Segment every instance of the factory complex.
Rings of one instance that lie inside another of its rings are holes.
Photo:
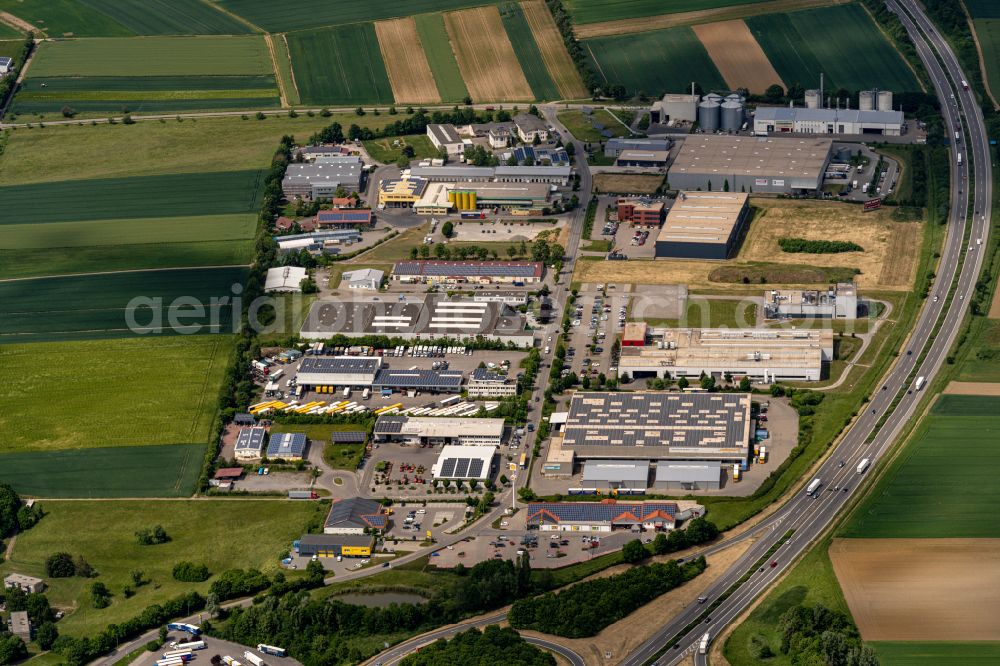
[[[764,309],[765,317],[769,319],[818,318],[853,320],[858,317],[859,300],[856,286],[852,283],[839,283],[824,290],[769,290],[764,293],[765,304]]]
[[[747,376],[753,380],[768,383],[775,381],[817,381],[821,379],[823,364],[833,360],[833,332],[830,328],[793,330],[756,328],[752,329],[647,329],[644,324],[631,324],[626,327],[619,363],[619,372],[626,372],[635,377],[681,377],[698,378],[704,374],[720,377],[729,374],[736,378]]]
[[[506,284],[517,286],[540,283],[544,273],[544,265],[539,262],[515,261],[459,261],[414,260],[397,262],[394,266],[391,276],[392,281],[404,283],[439,284],[451,285],[464,284]]]
[[[282,189],[286,198],[290,200],[296,198],[304,199],[335,198],[338,188],[348,192],[362,192],[366,173],[361,158],[357,156],[338,156],[334,157],[320,157],[310,163],[293,163],[288,165],[282,183]]]
[[[742,192],[680,191],[675,202],[667,214],[662,227],[656,239],[655,248],[657,258],[674,258],[727,259],[735,253],[751,218],[748,195]]]
[[[504,419],[500,418],[413,417],[402,415],[381,415],[375,424],[373,436],[375,442],[392,442],[406,445],[419,446],[451,445],[463,447],[497,447],[501,444],[504,432]]]

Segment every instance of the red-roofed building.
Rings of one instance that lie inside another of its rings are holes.
[[[651,531],[674,530],[677,521],[695,515],[700,515],[699,511],[688,510],[682,513],[676,503],[659,501],[641,502],[623,502],[609,499],[598,502],[546,502],[530,503],[527,510],[526,523],[529,529],[534,528],[544,531],[605,532],[623,529],[635,530],[640,528]]]
[[[293,229],[296,222],[294,219],[286,217],[279,217],[275,224],[276,229],[279,231],[288,231]],[[312,218],[304,218],[298,221],[298,225],[302,232],[310,232],[315,230],[316,226],[315,220]]]
[[[351,229],[359,227],[374,228],[375,221],[371,209],[335,209],[319,211],[315,218],[315,223],[318,228],[325,229]]]
[[[213,478],[220,481],[229,481],[238,479],[242,477],[244,473],[244,469],[241,467],[234,467],[232,468],[221,468],[217,470]]]
[[[625,325],[623,333],[622,342],[622,347],[640,347],[645,346],[647,331],[647,324],[644,322],[630,322]]]
[[[333,209],[350,209],[355,208],[357,199],[350,197],[337,197],[330,200],[330,204]]]

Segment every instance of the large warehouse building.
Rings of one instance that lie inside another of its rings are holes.
[[[446,284],[512,284],[517,285],[536,284],[542,281],[544,266],[539,262],[491,261],[458,261],[410,260],[395,263],[390,280],[403,283]]]
[[[493,446],[469,445],[445,445],[431,470],[433,479],[464,481],[484,481],[490,478],[493,472],[497,448]]]
[[[333,198],[338,188],[342,188],[348,192],[361,192],[364,179],[364,167],[360,158],[355,156],[320,159],[313,163],[295,163],[289,164],[282,182],[283,194],[289,199],[297,197],[306,199]]]
[[[393,442],[414,445],[500,446],[504,431],[504,419],[500,418],[417,417],[410,417],[403,415],[381,415],[376,423],[373,435],[375,442]]]
[[[646,334],[652,343],[648,346],[633,344],[622,346],[618,372],[627,372],[634,377],[699,377],[703,374],[720,376],[729,373],[736,377],[748,376],[757,381],[818,381],[821,377],[823,363],[833,359],[833,333],[829,328],[792,330],[780,329],[652,329]]]
[[[543,473],[555,475],[573,474],[575,463],[595,461],[716,461],[727,464],[742,463],[748,459],[751,430],[751,398],[749,394],[729,393],[686,393],[651,391],[632,392],[587,392],[573,394],[560,434],[553,436]]]
[[[901,111],[887,110],[883,111],[871,110],[773,107],[757,107],[754,117],[754,132],[757,136],[780,133],[837,134],[878,136],[901,136],[905,117]]]
[[[773,138],[699,134],[687,137],[669,170],[668,181],[672,188],[683,190],[706,190],[723,191],[727,189],[732,192],[794,194],[813,193],[822,187],[824,173],[831,157],[832,140],[819,138],[797,138],[785,137]]]
[[[301,362],[296,377],[296,383],[308,390],[320,386],[363,388],[371,387],[381,369],[382,362],[380,358],[372,357],[336,357],[308,356]]]
[[[572,172],[570,166],[546,166],[542,165],[482,167],[458,165],[446,165],[444,166],[413,166],[408,171],[409,177],[426,179],[431,182],[496,182],[519,183],[540,183],[567,186]]]
[[[738,192],[717,192],[681,191],[667,214],[663,225],[656,239],[655,250],[657,258],[677,258],[726,259],[735,254],[751,216],[747,194]]]

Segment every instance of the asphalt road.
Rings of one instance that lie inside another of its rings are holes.
[[[918,391],[908,392],[916,375],[931,379],[940,368],[958,332],[981,267],[988,229],[984,214],[991,209],[992,174],[983,119],[973,94],[959,84],[965,78],[953,53],[915,3],[889,0],[888,5],[900,16],[933,80],[947,126],[952,130],[964,119],[963,140],[952,148],[952,195],[948,232],[935,286],[930,291],[940,299],[928,298],[900,356],[869,403],[816,474],[823,484],[815,499],[800,490],[780,509],[757,527],[767,533],[706,592],[710,602],[731,587],[791,529],[794,535],[773,555],[704,620],[705,606],[692,605],[663,625],[650,640],[620,663],[630,666],[649,663],[659,651],[678,638],[677,644],[654,663],[674,665],[695,649],[706,631],[712,637],[744,612],[840,516],[867,475],[857,475],[857,463],[866,457],[874,464],[886,454],[915,412],[923,395]],[[967,176],[971,167],[975,185],[974,216],[968,221],[969,197]],[[689,623],[701,622],[682,636],[677,636]],[[968,247],[964,235],[969,223],[972,228]],[[705,656],[697,654],[696,664],[707,664]],[[958,165],[958,153],[963,152],[963,164]],[[949,287],[955,283],[955,291],[949,298]],[[897,397],[900,402],[887,414]],[[984,246],[975,244],[980,237]],[[935,58],[935,50],[944,64]]]

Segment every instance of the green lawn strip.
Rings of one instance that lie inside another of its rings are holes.
[[[603,82],[610,85],[623,85],[632,94],[642,92],[655,96],[667,90],[682,90],[689,87],[692,81],[698,82],[704,89],[727,89],[726,84],[704,47],[690,27],[678,27],[635,34],[601,37],[580,42],[589,59],[591,67]]]
[[[536,99],[549,100],[559,99],[561,96],[548,71],[536,42],[520,5],[516,2],[508,2],[500,5],[502,23],[527,80]]]
[[[136,34],[109,16],[77,0],[0,0],[0,11],[6,11],[44,31],[50,37],[74,36],[81,37],[126,37]]]
[[[970,344],[960,353],[959,370],[957,377],[957,381],[1000,382],[1000,320],[979,317],[972,319],[970,329]]]
[[[161,270],[31,279],[0,283],[0,343],[12,343],[75,338],[79,334],[94,332],[117,336],[145,335],[150,336],[231,331],[233,305],[224,299],[231,298],[235,287],[245,281],[248,270],[243,267],[191,269]]]
[[[193,589],[205,595],[215,576],[226,569],[254,567],[273,573],[280,565],[279,558],[326,507],[320,503],[249,499],[240,501],[213,500],[61,502],[53,499],[44,503],[46,515],[33,529],[20,535],[10,561],[0,565],[0,573],[13,571],[46,577],[48,588],[46,593],[53,605],[73,609],[59,623],[60,634],[76,636],[93,635],[108,625],[138,615],[144,608]],[[100,573],[96,580],[105,583],[114,596],[108,609],[93,609],[88,591],[93,580],[75,577],[56,579],[45,576],[44,561],[51,554],[62,551],[82,556]],[[214,576],[204,583],[184,583],[173,580],[171,572],[175,563],[184,560],[207,565]],[[138,546],[135,531],[161,524],[171,539],[166,545]],[[121,590],[131,584],[130,571],[139,568],[152,583],[136,588],[136,595],[127,600]]]
[[[316,295],[306,295],[299,293],[272,295],[277,313],[275,324],[259,333],[259,341],[262,346],[280,346],[287,340],[290,335],[297,335],[310,310],[311,305],[316,299]]]
[[[81,0],[82,3],[105,14],[139,35],[174,35],[209,34],[230,35],[248,34],[252,31],[247,25],[218,10],[210,3],[199,0]]]
[[[0,452],[47,451],[93,447],[129,447],[139,445],[163,445],[181,442],[203,443],[207,441],[228,356],[230,339],[222,336],[179,336],[147,340],[130,339],[11,345],[0,345],[0,396],[7,406],[0,417],[5,436]]]
[[[302,102],[308,104],[392,103],[394,99],[373,23],[353,25],[291,33],[287,36],[292,65]]]
[[[120,271],[146,269],[179,268],[193,266],[214,266],[247,265],[252,261],[254,244],[251,238],[237,240],[163,243],[103,246],[42,248],[14,250],[0,250],[0,279],[36,277],[87,273],[95,271]]]
[[[157,174],[217,172],[221,165],[233,170],[257,170],[268,163],[281,135],[293,135],[303,143],[316,131],[334,122],[340,122],[345,128],[354,122],[373,128],[382,128],[394,118],[389,115],[358,117],[353,114],[334,114],[329,117],[299,115],[295,118],[282,115],[259,120],[243,120],[239,117],[188,119],[181,121],[144,122],[131,125],[91,125],[87,123],[10,131],[0,168],[0,184],[9,185],[66,180],[143,176]]]
[[[559,121],[564,124],[573,136],[579,140],[586,142],[599,142],[605,140],[600,131],[594,128],[591,119],[592,118],[601,124],[615,136],[619,137],[629,134],[628,130],[607,111],[603,109],[596,110],[589,116],[580,111],[567,111],[557,114]]]
[[[395,163],[401,157],[403,148],[408,145],[414,149],[414,159],[435,158],[439,156],[439,151],[430,141],[429,137],[425,134],[417,135],[397,136],[363,141],[365,149],[374,160],[387,164]],[[398,145],[393,144],[398,141]]]
[[[466,86],[450,43],[441,13],[415,15],[417,32],[432,72],[439,95],[443,101],[461,101],[468,93]]]
[[[1000,641],[955,642],[951,641],[931,642],[925,641],[897,642],[875,641],[869,643],[875,650],[882,666],[938,666],[945,663],[951,666],[977,666],[1000,663]]]
[[[293,77],[293,73],[292,64],[285,35],[278,35],[272,35],[271,39],[274,46],[277,64],[276,68],[277,74],[280,79],[286,95],[287,102],[291,105],[296,105],[301,103],[299,92]]]
[[[23,39],[18,39],[14,40],[0,40],[0,56],[4,56],[14,58],[19,55],[23,46]]]
[[[256,75],[274,73],[267,47],[261,35],[249,35],[238,37],[148,37],[126,39],[104,38],[45,42],[40,46],[29,70],[30,77],[81,76],[103,76]]]
[[[0,199],[5,203],[0,209],[0,226],[25,223],[40,224],[73,220],[96,220],[175,216],[181,217],[249,212],[256,211],[262,176],[260,171],[232,171],[200,174],[178,174],[124,178],[67,181],[0,187]],[[88,204],[67,206],[67,202],[84,202]]]
[[[355,259],[344,265],[344,270],[353,270],[358,266],[354,264],[391,263],[410,259],[410,249],[421,247],[427,228],[426,223],[404,231],[396,237],[375,247],[371,251],[365,252]]]
[[[593,23],[693,11],[747,4],[751,4],[754,0],[672,0],[668,4],[658,0],[567,0],[563,3],[575,22],[580,24]]]
[[[732,328],[755,327],[758,307],[756,303],[737,299],[730,300],[698,298],[697,294],[690,294],[688,300],[684,318],[680,320],[674,319],[644,319],[652,326],[675,328],[682,327],[715,328],[723,327]]]
[[[60,115],[64,107],[69,107],[77,114],[73,117],[80,121],[91,117],[103,118],[109,115],[120,115],[136,113],[148,114],[194,112],[199,111],[245,111],[249,109],[275,109],[281,105],[276,89],[272,97],[216,97],[212,98],[163,100],[155,99],[69,100],[16,100],[13,109],[21,121],[28,122],[35,120],[42,122],[48,117]]]
[[[130,446],[49,451],[31,451],[0,454],[0,482],[10,484],[20,495],[49,498],[181,497],[190,496],[195,490],[205,450],[205,443],[144,446]]]
[[[8,24],[0,22],[0,40],[14,40],[14,43],[19,42],[24,38],[21,32]],[[1,55],[7,55],[5,54],[0,54]]]

